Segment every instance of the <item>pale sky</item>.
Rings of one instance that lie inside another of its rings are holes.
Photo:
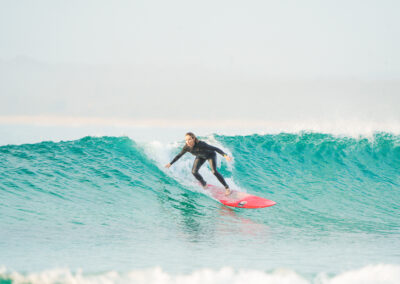
[[[266,121],[288,117],[293,119],[330,117],[361,119],[366,118],[400,120],[398,109],[400,105],[400,2],[396,1],[225,1],[192,1],[188,0],[154,1],[102,1],[48,0],[26,1],[0,0],[0,116],[45,115],[147,118],[243,119],[248,118]]]
[[[53,63],[63,62],[94,63],[170,64],[175,65],[196,64],[231,72],[241,68],[245,71],[256,69],[253,73],[264,72],[271,76],[285,77],[292,76],[327,77],[334,76],[347,77],[398,78],[400,74],[400,16],[400,3],[396,1],[347,0],[343,1],[269,1],[265,0],[255,1],[192,1],[188,0],[154,1],[105,1],[45,0],[29,1],[0,0],[0,59],[11,59],[17,56],[27,56],[37,60]]]

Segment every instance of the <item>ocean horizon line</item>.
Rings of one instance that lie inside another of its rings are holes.
[[[400,120],[392,119],[377,121],[362,119],[355,119],[351,118],[347,119],[279,119],[269,120],[249,118],[221,119],[214,119],[210,118],[202,119],[191,119],[173,118],[169,119],[153,118],[127,118],[115,117],[81,116],[49,115],[4,115],[0,117],[0,125],[13,126],[33,126],[52,127],[56,126],[63,127],[103,127],[130,128],[186,128],[213,129],[217,131],[225,130],[232,131],[236,130],[241,131],[259,131],[257,134],[268,133],[274,134],[283,132],[292,133],[297,133],[305,131],[334,134],[353,135],[369,135],[379,132],[386,132],[396,134],[400,134]]]

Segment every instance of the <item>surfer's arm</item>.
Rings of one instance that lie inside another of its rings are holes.
[[[227,161],[231,161],[232,159],[232,157],[231,157],[223,151],[217,147],[212,146],[204,142],[205,147],[210,150],[212,150],[218,153],[224,157]]]
[[[228,155],[220,149],[216,147],[212,146],[208,144],[204,143],[205,147],[209,149],[210,150],[214,151],[225,157],[226,156]]]
[[[175,156],[175,158],[170,162],[170,166],[171,165],[181,158],[187,151],[187,149],[185,146],[177,156]]]

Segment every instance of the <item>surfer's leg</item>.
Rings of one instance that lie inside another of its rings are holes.
[[[217,171],[216,166],[216,155],[214,155],[208,160],[211,168],[212,173],[215,175],[222,185],[226,188],[227,192],[225,193],[229,194],[230,192],[230,191],[229,187],[221,174]]]
[[[199,173],[198,170],[199,172],[200,167],[204,164],[205,160],[205,159],[200,158],[196,158],[193,165],[192,169],[192,173],[197,180],[201,183],[203,187],[206,186],[207,183],[205,182],[203,178]]]

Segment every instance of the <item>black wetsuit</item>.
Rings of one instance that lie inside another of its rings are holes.
[[[187,146],[189,145],[185,145],[179,154],[171,161],[171,165],[187,152],[189,152],[195,156],[196,156],[193,166],[192,173],[199,182],[205,187],[206,183],[202,177],[198,172],[200,168],[206,160],[208,160],[211,168],[212,173],[213,173],[225,188],[229,188],[229,187],[220,173],[216,169],[216,152],[222,155],[226,155],[222,150],[216,147],[209,145],[203,141],[199,141],[192,147]]]

